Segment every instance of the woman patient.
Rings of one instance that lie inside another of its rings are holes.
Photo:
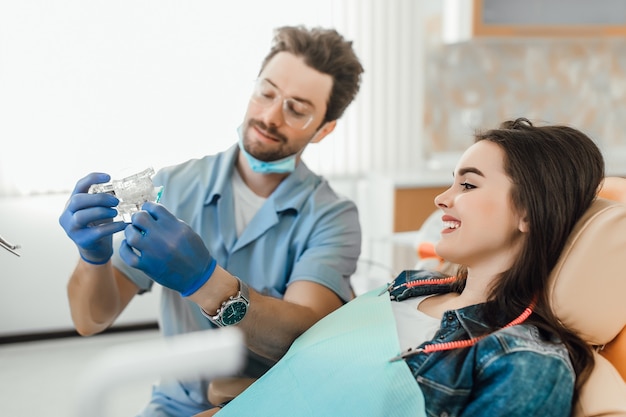
[[[396,357],[381,357],[381,370],[388,363],[399,363],[409,371],[411,381],[423,395],[423,410],[415,410],[413,415],[482,416],[569,416],[577,393],[593,365],[591,351],[582,340],[559,323],[548,304],[547,282],[573,226],[594,200],[604,175],[604,162],[600,151],[591,139],[579,131],[565,126],[534,126],[526,119],[504,122],[499,128],[477,134],[474,143],[462,156],[455,169],[452,187],[435,198],[435,204],[442,212],[443,230],[435,248],[438,255],[460,267],[455,277],[448,278],[429,271],[404,271],[385,290],[360,296],[317,324],[341,319],[341,310],[357,308],[363,297],[383,299],[390,307],[390,327],[395,321]],[[290,385],[295,367],[290,365],[291,372],[281,371],[281,362],[292,359],[284,358],[272,370],[220,411],[218,415],[238,415],[235,408],[245,402],[245,394],[268,377],[273,377],[272,385]],[[366,387],[355,386],[350,384],[334,392],[343,403],[362,403],[358,396],[365,390],[367,396],[378,395]],[[326,372],[331,382],[336,375],[336,364],[329,363]],[[273,410],[256,408],[254,415],[276,415]],[[410,415],[410,411],[394,414],[392,401],[384,415]],[[292,415],[310,415],[293,408]],[[277,395],[274,404],[284,401],[284,395]],[[306,356],[308,351],[303,348],[298,354]],[[352,324],[346,319],[346,330]],[[319,360],[314,369],[319,373]]]

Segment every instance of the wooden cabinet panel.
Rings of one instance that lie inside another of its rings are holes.
[[[419,188],[396,188],[394,195],[394,221],[393,232],[401,232],[418,230],[424,221],[436,208],[434,204],[434,197],[446,190],[449,187],[421,187]]]

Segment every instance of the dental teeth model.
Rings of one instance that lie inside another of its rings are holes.
[[[122,179],[100,184],[93,184],[88,191],[90,193],[108,193],[117,197],[120,201],[117,207],[118,213],[114,220],[117,221],[122,220],[127,223],[130,223],[132,214],[140,210],[145,201],[159,202],[163,187],[154,187],[152,180],[154,173],[153,168],[148,168],[143,171]]]

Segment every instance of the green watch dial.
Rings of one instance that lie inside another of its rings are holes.
[[[246,313],[248,307],[246,303],[241,301],[237,301],[231,303],[224,308],[222,316],[222,321],[225,326],[232,325],[238,323],[242,320]]]

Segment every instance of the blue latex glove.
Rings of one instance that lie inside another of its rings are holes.
[[[216,262],[209,252],[201,238],[190,226],[178,219],[163,206],[157,203],[147,202],[142,206],[142,211],[132,214],[132,227],[128,227],[125,231],[125,238],[120,248],[120,257],[130,266],[141,270],[155,281],[164,286],[180,292],[184,296],[188,296],[194,293],[209,279],[216,267]]]
[[[59,219],[59,223],[78,248],[80,256],[88,263],[98,265],[107,263],[113,254],[112,239],[113,234],[122,230],[128,226],[123,222],[113,222],[113,218],[117,215],[117,211],[113,207],[118,206],[119,200],[114,196],[106,193],[88,194],[87,191],[92,184],[110,181],[110,175],[102,173],[92,173],[78,181]]]

